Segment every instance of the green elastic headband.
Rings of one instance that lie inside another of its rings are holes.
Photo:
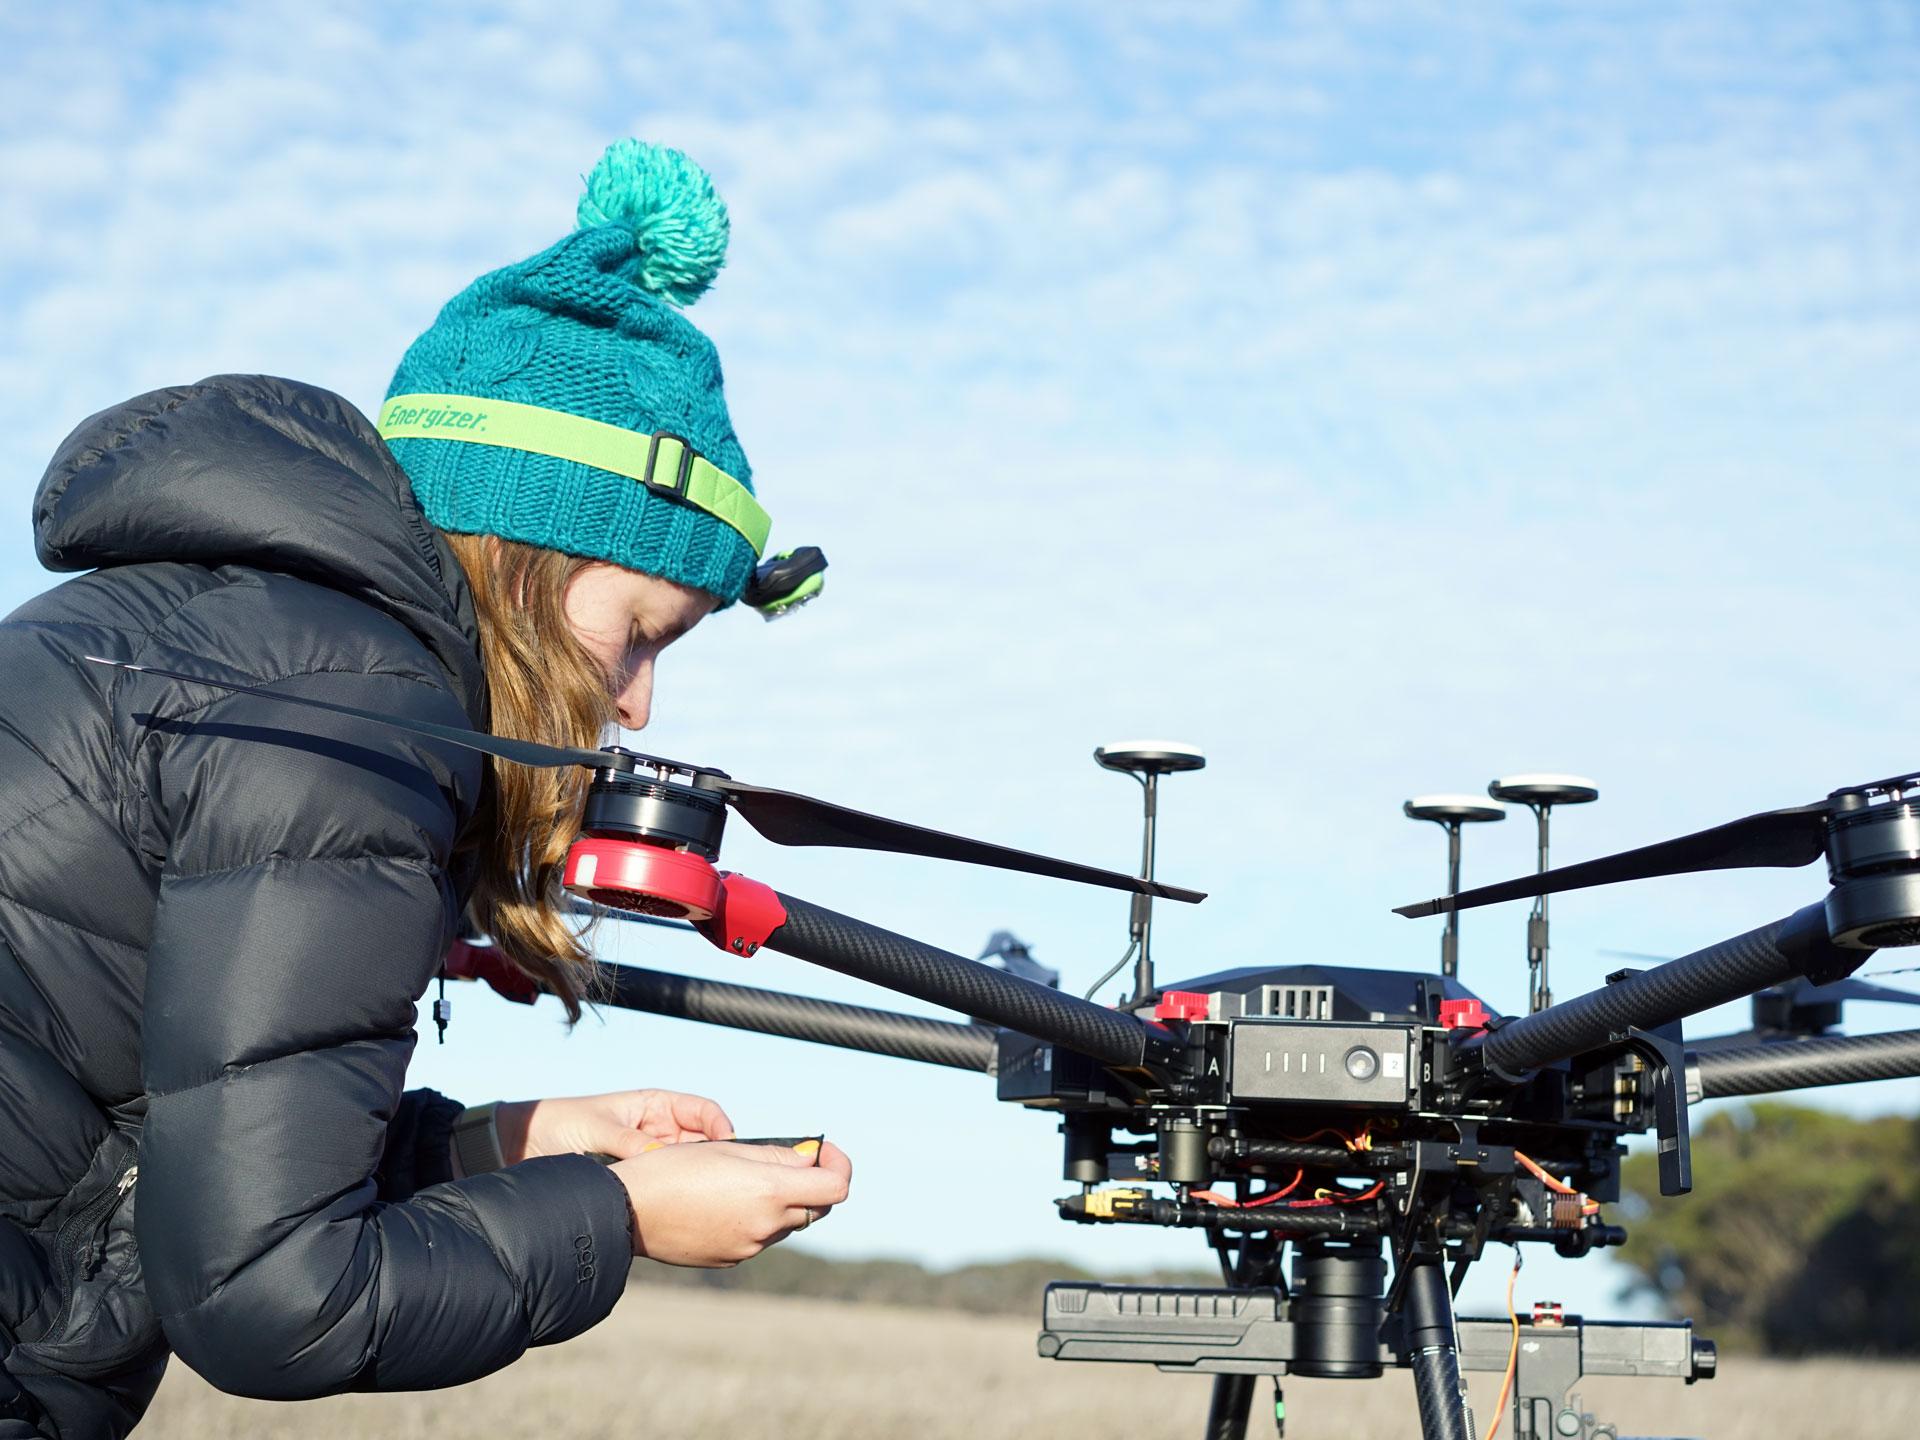
[[[682,438],[662,432],[648,435],[564,412],[515,402],[459,395],[415,393],[390,397],[381,409],[377,429],[382,438],[422,438],[510,448],[575,462],[631,478],[713,515],[739,532],[760,557],[771,529],[771,518],[743,484],[702,457]]]

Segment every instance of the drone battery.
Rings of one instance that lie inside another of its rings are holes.
[[[1244,1017],[1232,1023],[1228,1103],[1289,1102],[1404,1110],[1413,1103],[1418,1065],[1418,1026],[1389,1023],[1357,1024]]]

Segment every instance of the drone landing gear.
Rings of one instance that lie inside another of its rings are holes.
[[[1203,1440],[1245,1440],[1259,1376],[1237,1375],[1217,1375],[1213,1382],[1209,1412]],[[1284,1435],[1284,1418],[1276,1401],[1277,1423],[1282,1427],[1279,1434]]]
[[[1284,1293],[1281,1263],[1284,1242],[1270,1233],[1241,1232],[1236,1245],[1223,1230],[1210,1233],[1210,1239],[1220,1260],[1224,1282],[1231,1288],[1266,1287],[1270,1293]],[[1246,1440],[1253,1401],[1260,1376],[1250,1373],[1218,1373],[1214,1377],[1204,1440]],[[1285,1440],[1285,1409],[1279,1374],[1273,1375],[1275,1440]]]
[[[1467,1407],[1461,1372],[1451,1291],[1438,1256],[1416,1257],[1409,1275],[1403,1317],[1406,1337],[1405,1357],[1414,1374],[1423,1440],[1475,1440],[1473,1418]]]

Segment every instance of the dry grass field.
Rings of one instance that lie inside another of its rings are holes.
[[[508,1371],[457,1390],[393,1396],[350,1396],[299,1404],[255,1402],[219,1395],[176,1362],[138,1440],[358,1440],[362,1437],[486,1436],[490,1440],[583,1440],[643,1435],[649,1440],[873,1440],[896,1436],[930,1440],[1060,1440],[1064,1436],[1194,1440],[1204,1419],[1208,1383],[1124,1367],[1044,1363],[1033,1354],[1035,1324],[1018,1318],[919,1313],[880,1306],[636,1287],[605,1324],[571,1344],[535,1352]],[[1711,1440],[1903,1440],[1920,1433],[1920,1366],[1832,1360],[1800,1364],[1735,1358],[1713,1382],[1591,1381],[1582,1390],[1587,1408],[1618,1423],[1622,1435],[1707,1437]],[[1394,1373],[1378,1382],[1289,1382],[1289,1440],[1405,1440],[1418,1434],[1410,1382]],[[1476,1390],[1476,1413],[1484,1430],[1492,1392]],[[1271,1436],[1272,1428],[1257,1414],[1252,1437]]]

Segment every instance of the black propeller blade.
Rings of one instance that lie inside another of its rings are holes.
[[[1688,1040],[1689,1048],[1700,1055],[1758,1045],[1790,1045],[1821,1036],[1830,1020],[1815,1007],[1839,1006],[1849,1002],[1866,1002],[1920,1005],[1920,993],[1877,985],[1851,977],[1821,985],[1802,977],[1758,992],[1753,996],[1755,1025],[1741,1032]],[[1811,1029],[1798,1018],[1802,1016],[1813,1016]],[[1783,1001],[1791,1008],[1783,1013],[1776,1002]]]
[[[739,815],[768,841],[789,846],[825,846],[910,854],[1010,870],[1194,903],[1206,898],[1203,893],[941,832],[861,812],[809,797],[729,780],[717,784]]]
[[[958,861],[1198,904],[1204,893],[1145,881],[1133,876],[1025,852],[875,816],[802,795],[745,784],[710,771],[703,774],[703,787],[718,791],[751,827],[776,844],[863,849]],[[351,717],[415,733],[529,766],[632,770],[645,762],[683,771],[689,767],[629,753],[551,746],[395,716],[235,682],[87,655],[90,662],[183,682],[204,685]]]
[[[1825,851],[1826,823],[1832,801],[1825,801],[1761,813],[1695,833],[1618,854],[1395,909],[1395,914],[1417,918],[1505,901],[1658,876],[1749,867],[1795,868],[1819,858]]]
[[[1920,993],[1873,984],[1854,978],[1845,978],[1821,986],[1803,980],[1793,998],[1795,1004],[1814,1004],[1838,1001],[1853,1001],[1920,1005]]]
[[[1873,984],[1857,977],[1848,977],[1822,985],[1803,977],[1760,991],[1756,995],[1780,994],[1796,1006],[1843,1002],[1850,1000],[1920,1005],[1920,992]],[[1664,964],[1678,957],[1671,955],[1616,949],[1603,949],[1598,953],[1608,956]],[[1888,974],[1911,973],[1903,970],[1866,972],[1870,974]]]
[[[1920,1004],[1920,993],[1871,983],[1855,976],[1820,985],[1804,977],[1770,988],[1785,995],[1796,1005],[1819,1004],[1851,1000],[1890,1003]],[[1678,958],[1672,955],[1613,949],[1599,951],[1602,955],[1661,964]],[[1911,970],[1882,970],[1866,974],[1911,974]]]
[[[525,765],[555,767],[578,765],[593,769],[612,768],[627,770],[634,768],[634,758],[604,751],[559,747],[501,737],[425,721],[385,715],[381,713],[229,681],[93,656],[83,657],[90,662],[194,684],[200,684],[351,717],[408,731]]]

